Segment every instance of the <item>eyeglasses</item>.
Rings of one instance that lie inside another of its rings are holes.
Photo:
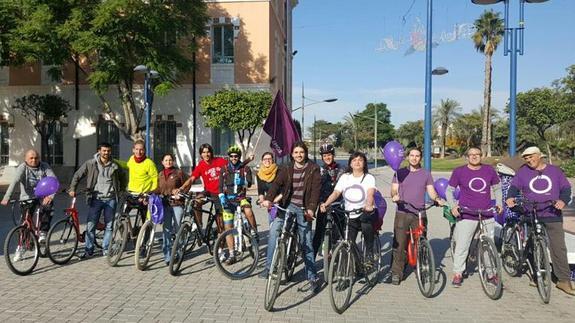
[[[229,155],[229,158],[239,158],[240,156],[236,154],[233,154]]]
[[[481,156],[481,154],[468,154],[468,157]]]

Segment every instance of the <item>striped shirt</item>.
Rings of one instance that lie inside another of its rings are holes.
[[[293,193],[291,199],[291,203],[299,207],[304,207],[304,178],[307,167],[309,163],[307,161],[302,168],[297,168],[294,163],[293,181],[292,185]]]

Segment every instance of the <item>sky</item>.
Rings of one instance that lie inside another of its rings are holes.
[[[293,50],[299,51],[293,58],[293,109],[301,106],[301,88],[304,83],[306,105],[315,100],[338,98],[337,102],[315,104],[305,108],[305,128],[312,125],[314,117],[332,122],[341,122],[344,116],[364,109],[367,103],[385,102],[391,112],[391,120],[396,128],[407,121],[424,119],[425,51],[404,55],[410,46],[410,37],[419,24],[425,39],[426,11],[427,0],[300,0],[293,12]],[[472,24],[485,9],[504,12],[503,3],[487,6],[474,5],[470,0],[433,0],[433,39],[440,43],[432,52],[432,67],[446,67],[450,72],[442,76],[432,76],[432,101],[434,105],[447,98],[455,99],[461,104],[463,113],[478,109],[483,102],[485,56],[475,50],[471,39],[467,38],[451,41],[455,25]],[[572,33],[575,28],[575,0],[551,0],[546,3],[525,4],[525,51],[523,56],[518,56],[518,93],[537,87],[550,86],[553,81],[566,75],[566,68],[575,63],[575,37]],[[503,42],[493,56],[492,106],[502,112],[509,98],[510,56],[503,56]],[[518,27],[519,0],[511,0],[509,27]],[[301,110],[294,112],[294,118],[301,120]]]

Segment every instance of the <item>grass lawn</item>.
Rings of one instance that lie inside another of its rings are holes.
[[[432,161],[432,171],[451,171],[455,168],[459,166],[465,165],[467,162],[465,158],[447,159],[449,158],[440,159],[442,158],[433,158]],[[495,165],[501,157],[495,156],[496,157],[484,158],[482,159],[482,163],[490,165]]]

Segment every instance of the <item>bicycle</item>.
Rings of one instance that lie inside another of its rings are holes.
[[[418,224],[416,228],[411,228],[406,232],[409,236],[407,247],[407,262],[411,267],[415,267],[418,286],[423,296],[428,298],[431,297],[435,286],[435,260],[432,248],[427,237],[427,230],[424,224],[424,212],[439,204],[436,203],[429,204],[422,207],[417,207],[408,202],[399,200],[397,204],[405,204],[416,210],[418,213]]]
[[[55,223],[48,232],[47,239],[47,255],[54,264],[63,265],[69,262],[76,253],[78,247],[78,243],[84,243],[88,231],[84,231],[79,235],[80,230],[79,215],[76,205],[76,197],[73,197],[70,206],[64,210],[64,214],[65,218]],[[96,247],[101,248],[100,242],[103,238],[105,228],[105,224],[99,221],[96,226],[96,232],[94,242]]]
[[[478,224],[474,234],[473,240],[477,240],[476,252],[477,256],[477,265],[483,290],[488,297],[494,300],[501,298],[503,288],[501,279],[502,263],[493,240],[486,232],[483,216],[481,215],[490,213],[495,215],[497,212],[496,208],[492,207],[488,209],[473,209],[465,207],[460,207],[462,211],[478,217]],[[473,243],[470,247],[469,254],[472,254]]]
[[[270,266],[266,286],[264,302],[264,306],[267,311],[271,311],[275,302],[281,281],[282,274],[284,274],[287,281],[291,280],[296,265],[297,255],[299,252],[299,240],[297,232],[297,225],[295,222],[295,213],[287,209],[275,204],[276,209],[285,213],[281,231],[277,240]]]
[[[324,275],[326,278],[329,271],[329,263],[334,249],[335,243],[341,239],[344,235],[344,229],[342,221],[337,219],[337,214],[335,214],[335,208],[341,206],[342,206],[342,202],[335,202],[331,204],[332,208],[330,212],[325,213],[326,219],[326,226],[323,240],[322,245],[322,253],[323,261]]]
[[[209,197],[198,198],[196,195],[200,191],[193,191],[192,194],[178,193],[186,199],[186,209],[179,229],[176,235],[172,248],[169,269],[170,274],[175,276],[179,274],[181,265],[187,254],[191,253],[196,245],[200,246],[204,242],[210,255],[214,255],[212,249],[214,242],[217,238],[218,232],[214,226],[216,218],[215,206],[213,200]],[[201,225],[197,222],[194,213],[194,205],[198,202],[202,204],[209,203],[208,210],[201,209],[202,214],[207,212],[208,218],[204,231],[201,229]]]
[[[373,259],[369,259],[366,243],[362,234],[362,251],[360,252],[356,242],[349,239],[349,225],[350,215],[364,212],[363,209],[358,209],[347,211],[340,208],[333,208],[345,218],[345,231],[343,236],[343,240],[338,243],[334,251],[329,265],[328,284],[331,304],[334,311],[340,314],[344,312],[350,304],[350,300],[356,272],[363,273],[368,286],[372,287],[377,284],[381,270],[381,248],[378,231],[374,231]]]
[[[108,252],[106,257],[110,266],[116,266],[125,250],[128,240],[132,241],[137,239],[140,228],[147,209],[143,207],[143,201],[148,199],[148,193],[127,193],[125,196],[125,200],[122,206],[121,211],[116,213],[114,220],[112,235],[108,248]],[[137,210],[133,226],[130,217],[130,213],[133,209]]]
[[[228,201],[236,206],[234,214],[234,227],[223,232],[217,239],[213,248],[213,258],[217,268],[219,269],[221,273],[233,280],[242,279],[250,275],[256,268],[259,257],[259,245],[256,239],[251,233],[253,229],[247,220],[240,205],[240,200],[246,197],[236,198],[232,201]],[[235,262],[223,265],[222,262],[229,257],[235,257]],[[233,250],[229,250],[227,242],[228,238],[233,240]]]
[[[549,304],[551,293],[551,273],[550,258],[548,250],[548,238],[545,224],[540,222],[537,212],[549,207],[553,207],[554,201],[539,202],[524,200],[515,207],[516,212],[521,214],[520,219],[506,223],[502,231],[502,246],[501,255],[503,262],[503,268],[512,277],[519,276],[523,273],[525,268],[530,271],[530,276],[535,280],[540,298],[545,304]]]
[[[38,241],[40,230],[40,212],[42,208],[38,199],[34,198],[20,201],[20,209],[26,211],[23,215],[21,224],[11,229],[6,236],[4,246],[4,254],[7,265],[14,274],[21,275],[26,275],[32,272],[36,266],[40,257],[46,256],[45,243],[40,244]],[[35,206],[35,212],[31,214],[30,209]]]

